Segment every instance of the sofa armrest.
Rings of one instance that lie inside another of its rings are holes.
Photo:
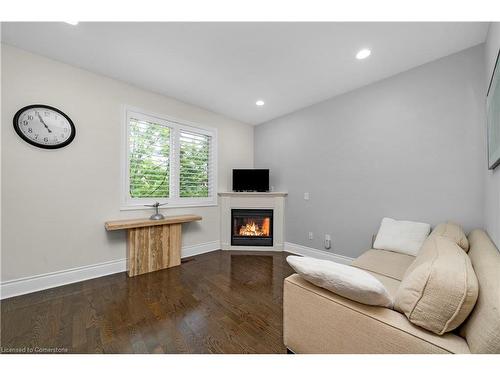
[[[284,342],[286,347],[296,353],[470,353],[466,341],[460,337],[451,333],[439,336],[412,325],[405,316],[391,309],[365,305],[346,299],[324,289],[314,286],[295,274],[284,280]]]

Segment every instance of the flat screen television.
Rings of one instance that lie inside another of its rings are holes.
[[[233,191],[248,191],[265,192],[269,191],[269,169],[233,169],[233,174],[232,178],[233,186]]]

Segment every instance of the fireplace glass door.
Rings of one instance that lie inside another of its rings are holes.
[[[231,214],[232,217],[231,222],[231,246],[273,246],[273,210],[269,209],[232,209]]]

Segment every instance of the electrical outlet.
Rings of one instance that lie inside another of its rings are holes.
[[[310,198],[310,194],[309,192],[305,192],[304,195],[304,200],[309,200]]]
[[[325,243],[324,245],[326,249],[330,249],[331,247],[331,236],[328,234],[326,234],[325,237]]]
[[[313,240],[313,232],[309,232],[308,235],[309,240]]]

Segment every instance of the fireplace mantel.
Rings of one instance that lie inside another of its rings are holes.
[[[222,250],[245,250],[274,251],[282,251],[284,247],[284,211],[285,197],[289,194],[286,192],[218,192],[220,198],[221,222],[221,246]],[[231,246],[231,240],[232,229],[231,220],[231,213],[233,209],[273,209],[273,246]]]
[[[257,197],[255,196],[274,197],[284,197],[288,195],[288,193],[286,192],[219,192],[218,195],[222,197],[227,196],[250,196]]]

